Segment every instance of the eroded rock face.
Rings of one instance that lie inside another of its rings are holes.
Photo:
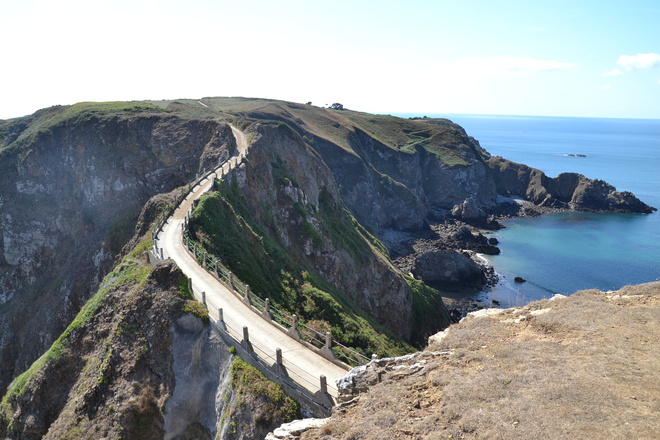
[[[454,148],[460,153],[463,164],[449,166],[434,154],[422,148],[417,148],[412,154],[398,151],[381,143],[364,132],[357,130],[349,139],[351,147],[358,154],[352,154],[336,145],[320,140],[312,144],[329,166],[337,182],[342,199],[360,222],[377,230],[383,228],[402,230],[420,228],[426,225],[429,218],[441,219],[454,207],[470,197],[479,207],[494,205],[496,198],[495,186],[489,169],[481,157],[482,150],[477,141],[467,135],[461,127],[448,122]]]
[[[209,324],[205,324],[198,318],[189,314],[183,316],[176,321],[170,330],[172,339],[172,367],[176,386],[165,408],[164,423],[164,439],[169,440],[189,437],[199,439],[212,439],[216,431],[222,408],[225,403],[221,398],[222,391],[227,388],[231,359],[227,347],[217,333],[212,331]]]
[[[60,124],[38,134],[28,143],[11,145],[0,154],[0,332],[0,393],[4,392],[15,373],[24,371],[53,342],[90,296],[130,236],[143,204],[153,195],[168,191],[191,180],[199,169],[216,163],[220,155],[234,148],[234,139],[228,126],[215,121],[182,119],[174,116],[147,115],[130,117],[92,118],[76,124]]]
[[[165,262],[152,269],[151,275],[140,288],[129,282],[113,287],[100,302],[93,315],[69,333],[59,356],[54,356],[29,379],[23,391],[9,398],[10,411],[3,413],[11,429],[2,432],[7,426],[0,426],[0,437],[29,440],[64,438],[74,432],[81,438],[162,438],[164,406],[178,382],[172,368],[172,338],[168,330],[181,314],[185,299],[178,294],[178,281],[184,274],[171,262]],[[177,347],[182,353],[194,351],[189,345]],[[197,321],[196,330],[202,325],[198,317],[190,317]]]
[[[361,244],[365,249],[364,259],[354,255],[341,243],[332,240],[327,229],[322,223],[323,213],[319,210],[331,210],[340,211],[344,209],[336,182],[330,170],[314,150],[310,149],[295,133],[287,129],[262,126],[257,129],[246,166],[238,170],[236,178],[241,188],[242,199],[252,207],[256,215],[264,215],[264,206],[268,207],[270,221],[276,223],[278,236],[291,247],[292,256],[298,248],[303,250],[305,260],[313,266],[324,281],[350,296],[358,305],[381,323],[405,338],[410,337],[412,321],[412,292],[401,274],[383,255],[371,251],[367,242]],[[303,220],[296,214],[301,208],[308,210],[307,219]],[[301,230],[314,228],[314,233],[307,236],[301,235]],[[283,180],[278,175],[283,169],[289,177]]]
[[[594,180],[576,173],[563,173],[554,178],[549,178],[540,170],[506,160],[500,157],[491,157],[488,161],[489,166],[493,170],[498,192],[503,195],[510,195],[519,196],[538,205],[553,208],[586,211],[599,211],[637,213],[650,213],[656,211],[656,208],[648,206],[628,191],[618,192],[615,187],[601,180]]]

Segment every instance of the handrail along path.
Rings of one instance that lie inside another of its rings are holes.
[[[222,177],[239,165],[248,152],[247,142],[243,132],[231,126],[238,148],[238,153],[219,165],[216,169],[202,175],[195,180],[189,193],[169,217],[160,224],[154,232],[154,253],[157,259],[172,259],[190,280],[193,293],[208,309],[210,318],[225,340],[245,350],[253,359],[270,370],[272,378],[277,379],[286,391],[310,396],[318,407],[325,408],[327,413],[337,397],[336,380],[346,374],[349,367],[337,361],[328,360],[311,347],[289,335],[276,321],[264,318],[264,314],[251,307],[222,280],[220,273],[215,276],[205,268],[199,265],[198,260],[184,243],[183,234],[193,203],[212,188],[216,177]]]

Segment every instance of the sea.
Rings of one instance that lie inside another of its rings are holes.
[[[504,221],[505,228],[491,234],[499,241],[500,255],[485,257],[500,277],[498,284],[481,292],[474,298],[507,307],[521,306],[529,302],[559,294],[569,295],[583,289],[616,290],[624,286],[660,280],[660,213],[647,214],[589,213],[572,212],[551,214],[530,218],[518,218]],[[563,172],[577,172],[590,178],[604,180],[622,191],[630,191],[645,203],[660,209],[660,119],[621,119],[564,117],[427,114],[427,116],[447,118],[460,125],[491,154],[540,169],[552,178]],[[515,277],[522,277],[527,282],[515,283]],[[404,117],[425,115],[399,114]]]

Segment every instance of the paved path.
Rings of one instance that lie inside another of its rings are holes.
[[[244,326],[249,327],[249,339],[256,350],[262,350],[274,358],[276,347],[281,349],[284,362],[292,379],[313,393],[319,390],[320,375],[327,377],[328,392],[336,398],[335,380],[345,375],[346,370],[322,357],[276,328],[247,306],[212,275],[201,267],[185,248],[182,239],[182,227],[186,214],[190,210],[192,203],[211,188],[216,174],[212,173],[205,180],[201,181],[181,204],[167,221],[158,236],[158,247],[163,249],[164,258],[171,258],[192,281],[195,294],[200,299],[202,291],[206,293],[206,301],[211,317],[214,321],[218,319],[218,308],[222,308],[225,321],[231,333],[240,340]],[[245,135],[240,130],[231,127],[237,140],[239,154],[233,157],[221,167],[227,172],[230,162],[237,163],[247,150]]]

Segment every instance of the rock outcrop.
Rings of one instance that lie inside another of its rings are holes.
[[[409,338],[412,331],[412,291],[402,275],[381,252],[372,247],[368,233],[356,227],[345,208],[333,174],[316,152],[307,146],[297,134],[284,125],[258,124],[252,131],[253,140],[247,162],[234,173],[241,200],[249,207],[248,211],[257,223],[285,248],[291,257],[302,267],[309,267],[322,281],[350,299],[384,326],[405,338]],[[206,233],[196,226],[194,215],[191,223],[193,230],[201,235]],[[441,315],[438,319],[439,325],[449,320]]]
[[[149,272],[146,255],[137,253],[130,256],[103,283],[114,283],[97,293],[93,301],[95,309],[83,312],[45,356],[18,380],[24,385],[14,385],[0,407],[0,437],[25,440],[75,438],[203,439],[225,438],[242,439],[261,438],[277,426],[298,416],[295,403],[282,397],[292,409],[287,412],[274,406],[271,400],[276,392],[283,396],[283,391],[262,377],[260,383],[245,389],[246,379],[231,366],[238,362],[208,320],[186,311],[191,300],[180,294],[181,283],[186,281],[182,272],[170,261],[161,262]]]
[[[427,229],[428,222],[445,220],[454,228],[435,237],[460,248],[491,249],[485,237],[464,228],[461,222],[480,223],[495,204],[496,194],[517,195],[546,208],[644,212],[654,211],[627,192],[618,192],[607,183],[568,173],[552,179],[537,170],[490,156],[458,126],[446,120],[410,121],[392,117],[298,106],[292,103],[232,100],[239,107],[223,110],[224,100],[205,99],[203,106],[178,101],[157,106],[140,103],[89,104],[47,109],[14,121],[0,121],[0,353],[0,393],[19,373],[24,372],[1,403],[0,434],[9,438],[121,437],[128,438],[213,438],[218,427],[231,435],[234,416],[248,427],[240,432],[265,434],[265,426],[251,431],[249,414],[229,411],[225,419],[219,404],[227,384],[227,357],[212,359],[206,356],[224,349],[207,325],[181,311],[186,301],[178,295],[180,271],[164,263],[148,274],[143,253],[132,254],[101,284],[117,259],[134,248],[156,215],[174,200],[170,192],[236,149],[233,137],[222,117],[247,127],[257,119],[277,119],[287,124],[263,123],[252,130],[252,151],[229,184],[243,206],[242,235],[229,237],[259,251],[265,268],[279,257],[277,271],[291,271],[281,285],[291,308],[343,322],[357,345],[366,336],[353,317],[385,326],[377,341],[388,349],[400,349],[398,335],[407,338],[447,326],[449,319],[438,293],[420,294],[427,286],[403,276],[393,266],[382,247],[361,224],[377,235],[384,230]],[[463,287],[479,277],[460,254],[432,252],[418,260],[414,272],[426,281]],[[435,354],[416,362],[381,362],[367,381],[381,381],[385,375],[396,376],[415,390],[414,375],[426,376]],[[413,415],[441,401],[423,397],[405,409]],[[392,425],[403,412],[383,414],[378,423]],[[339,316],[338,308],[356,305],[353,316]],[[312,325],[327,332],[327,322],[317,319]],[[442,434],[459,435],[463,427],[452,427]],[[435,426],[436,418],[420,421],[420,426]],[[82,308],[100,285],[101,294]],[[540,327],[544,332],[556,324],[549,320]],[[425,386],[444,380],[435,374]],[[33,364],[52,344],[54,348]],[[139,232],[126,247],[135,229]]]
[[[420,279],[431,286],[441,289],[460,290],[483,287],[487,280],[480,267],[473,260],[461,253],[451,250],[441,250],[426,253],[417,258],[412,268],[412,273],[416,278]]]
[[[472,198],[467,198],[461,204],[457,205],[452,208],[451,215],[465,221],[483,221],[486,216],[483,210],[477,205],[476,201]]]
[[[524,165],[512,162],[500,157],[492,157],[487,161],[493,173],[498,193],[507,196],[519,196],[538,205],[555,209],[566,209],[584,211],[596,211],[638,213],[650,213],[656,211],[656,208],[648,206],[628,191],[618,192],[615,187],[601,180],[594,180],[576,173],[563,173],[554,178],[548,177],[540,170]]]
[[[27,440],[65,438],[75,432],[79,438],[162,438],[165,404],[175,389],[178,381],[172,366],[172,351],[173,342],[170,330],[181,315],[186,299],[177,294],[179,280],[184,275],[170,263],[157,266],[146,276],[142,285],[133,279],[141,269],[127,262],[123,269],[106,282],[115,284],[95,295],[96,300],[61,337],[40,362],[20,378],[21,385],[15,385],[1,407],[7,424],[0,426],[1,437]],[[145,256],[139,254],[140,265],[147,265]],[[190,345],[178,349],[191,352]]]

